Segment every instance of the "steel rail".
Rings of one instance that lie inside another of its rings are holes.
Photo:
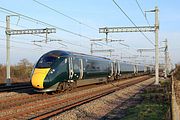
[[[38,116],[32,119],[37,120],[48,118],[49,118],[55,115],[63,112],[67,110],[71,109],[80,105],[84,104],[93,100],[95,100],[102,97],[112,93],[116,91],[120,90],[133,85],[141,82],[145,80],[147,80],[147,78],[144,79],[142,79],[135,81],[130,82],[132,83],[125,83],[121,85],[117,86],[115,87],[117,88],[113,88],[104,92],[93,96],[89,98],[83,99],[85,100],[78,101],[74,103],[58,109],[54,110],[50,112],[48,112],[42,115]]]
[[[133,81],[124,83],[119,85],[115,85],[108,88],[102,89],[96,91],[90,92],[80,95],[64,99],[59,100],[61,99],[55,97],[41,101],[43,103],[41,104],[39,100],[39,104],[37,103],[31,103],[20,106],[13,107],[12,109],[13,113],[11,113],[6,115],[2,115],[1,114],[0,119],[6,119],[17,118],[21,117],[25,118],[29,115],[35,114],[35,113],[37,114],[32,117],[31,115],[31,119],[41,119],[53,116],[54,115],[65,111],[74,107],[88,102],[104,96],[111,93],[125,88],[141,82],[146,80],[151,77],[148,77],[147,76],[142,78],[137,78]],[[0,111],[4,113],[10,109],[6,109],[6,111]],[[25,108],[29,108],[25,110],[21,110]],[[41,110],[46,110],[46,111],[41,112],[43,111]],[[52,110],[47,110],[49,109],[51,109]],[[18,112],[15,112],[13,111],[17,111]],[[29,117],[28,118],[29,120]]]

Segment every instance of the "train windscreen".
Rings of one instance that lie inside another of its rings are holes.
[[[53,63],[58,59],[60,58],[60,56],[56,54],[49,54],[42,56],[36,65],[36,68],[50,68]]]

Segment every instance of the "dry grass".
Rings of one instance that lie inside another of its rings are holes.
[[[33,66],[28,60],[24,59],[22,60],[16,65],[11,66],[11,79],[12,79],[14,83],[21,82],[28,82],[30,80],[30,76]],[[6,79],[6,67],[5,65],[1,65],[0,63],[0,83],[4,83],[5,79]]]
[[[176,70],[174,74],[174,77],[178,80],[180,80],[180,65],[176,65]]]

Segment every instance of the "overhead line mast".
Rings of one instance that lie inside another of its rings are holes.
[[[155,70],[156,68],[155,73],[155,78],[156,76],[155,81],[155,85],[158,85],[159,83],[159,50],[158,35],[159,27],[158,14],[159,10],[157,6],[156,6],[154,11],[150,11],[153,12],[155,12]]]
[[[95,52],[109,52],[110,54],[110,58],[112,56],[112,52],[116,51],[114,49],[102,50],[94,50],[93,48],[93,44],[96,44],[101,46],[101,45],[94,42],[101,41],[106,41],[106,43],[111,42],[121,42],[125,40],[119,40],[107,39],[101,38],[103,39],[93,39],[89,41],[93,42],[91,44],[91,51],[90,49],[91,55]],[[120,43],[120,44],[124,46],[129,47],[128,45]]]
[[[167,39],[163,42],[165,42],[165,52],[164,50],[165,54],[165,78],[167,78],[167,73],[169,72],[168,69],[168,48]]]
[[[11,35],[15,35],[30,34],[46,34],[46,43],[47,41],[47,34],[51,33],[55,33],[56,31],[56,29],[54,28],[37,29],[33,29],[19,30],[11,30],[10,27],[10,17],[13,16],[18,16],[16,15],[10,15],[6,16],[6,32],[5,30],[6,34],[6,50],[7,48],[6,53],[7,51],[6,56],[6,81],[5,79],[6,86],[10,86],[12,81],[10,75],[10,37]]]
[[[140,32],[144,35],[143,31],[144,32],[155,32],[155,43],[156,44],[152,43],[152,41],[148,39],[149,42],[151,42],[151,44],[155,45],[155,77],[156,75],[155,80],[155,85],[158,85],[159,83],[159,52],[158,37],[159,26],[158,17],[158,11],[159,13],[158,7],[155,7],[155,10],[147,11],[145,12],[155,12],[155,25],[153,26],[139,26],[141,27],[136,26],[136,25],[127,15],[114,0],[113,1],[124,14],[125,14],[135,27],[109,27],[99,28],[99,33],[105,33],[106,35],[106,39],[108,39],[108,33],[124,32]]]

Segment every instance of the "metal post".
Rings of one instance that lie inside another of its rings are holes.
[[[46,38],[45,43],[47,43],[47,38],[48,40],[47,36],[48,32],[48,28],[46,28]]]
[[[10,16],[6,16],[6,81],[5,79],[6,86],[10,86],[11,85],[10,70],[10,33],[9,35],[10,27]]]
[[[157,5],[155,8],[155,85],[158,85],[159,83],[159,50],[158,47],[159,49],[158,42],[158,32],[159,28],[158,17],[158,13],[159,11]]]
[[[108,32],[106,32],[106,43],[108,43]]]
[[[90,51],[92,56],[93,52],[93,43],[91,43],[91,50]]]
[[[167,70],[168,62],[168,55],[167,54],[168,50],[167,39],[165,41],[165,78],[167,78],[168,68]]]

